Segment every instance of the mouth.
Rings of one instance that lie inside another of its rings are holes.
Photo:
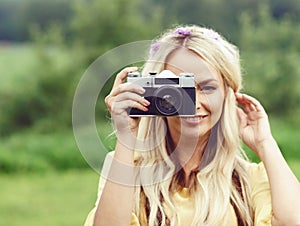
[[[190,123],[197,124],[204,120],[207,116],[208,115],[195,115],[197,116],[187,117],[182,117],[182,121],[183,120],[186,122]]]

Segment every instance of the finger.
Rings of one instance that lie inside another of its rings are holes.
[[[128,109],[135,108],[137,109],[145,112],[148,111],[148,108],[142,104],[136,101],[131,100],[129,99],[130,100],[125,100],[113,103],[111,108],[112,112],[113,113],[117,114],[121,114]]]
[[[119,84],[119,85],[113,88],[110,94],[112,96],[116,96],[122,93],[127,92],[132,92],[142,94],[145,92],[144,88],[138,85],[131,83],[122,83],[124,84]]]
[[[245,98],[247,98],[255,108],[257,112],[258,111],[264,111],[264,108],[263,107],[258,100],[248,95],[244,94]]]
[[[136,106],[138,106],[138,108],[142,110],[146,110],[145,107],[149,106],[150,104],[150,102],[142,96],[139,95],[135,93],[129,92],[125,92],[116,96],[108,96],[105,100],[105,102],[110,112],[112,112],[112,111],[120,113],[120,111],[124,110],[128,108],[132,108]],[[116,109],[119,108],[119,110],[118,111],[114,110]],[[144,108],[141,107],[142,105]]]
[[[142,105],[147,106],[150,104],[145,98],[137,94],[143,94],[145,91],[142,87],[135,84],[129,83],[125,83],[117,86],[116,88],[112,89],[111,93],[107,96],[105,98],[105,103],[108,108],[109,111],[111,112],[112,105],[117,101],[123,101],[121,100],[131,99],[134,101],[140,102]]]
[[[246,94],[237,93],[235,94],[237,102],[242,106],[244,107],[247,112],[256,111],[264,111],[264,109],[260,103],[259,101],[252,97]]]
[[[139,103],[143,105],[144,106],[149,106],[150,104],[150,102],[142,96],[139,95],[135,93],[129,92],[124,92],[126,93],[122,93],[122,94],[117,96],[115,100],[117,102],[125,101],[127,100],[131,100]]]
[[[240,108],[237,107],[237,113],[240,123],[240,128],[245,128],[243,127],[247,126],[247,116],[244,111]]]
[[[250,103],[246,103],[242,106],[246,114],[248,114],[254,111],[256,111],[256,110],[255,106]]]
[[[111,110],[115,97],[114,97],[110,95],[106,96],[104,101],[109,111],[110,113],[111,111]]]
[[[136,67],[127,67],[125,68],[118,73],[115,79],[114,83],[113,88],[125,82],[126,76],[127,78],[128,73],[137,71],[138,68]]]
[[[261,104],[254,98],[246,94],[236,93],[236,98],[237,102],[243,106],[249,105],[250,107],[250,104],[251,106],[257,108],[255,107]]]
[[[248,100],[243,97],[243,94],[236,94],[236,99],[238,103],[243,109],[246,114],[248,114],[253,111],[256,111],[255,106],[251,104]]]

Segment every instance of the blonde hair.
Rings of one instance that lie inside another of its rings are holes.
[[[228,42],[216,32],[210,29],[193,25],[189,26],[177,27],[168,31],[157,40],[151,50],[149,58],[144,67],[143,74],[153,71],[162,71],[169,55],[176,49],[184,47],[196,53],[204,60],[218,71],[222,77],[226,87],[226,91],[222,115],[213,129],[211,137],[203,156],[200,168],[192,176],[189,188],[195,202],[195,214],[192,225],[221,225],[230,204],[233,205],[240,225],[253,226],[253,211],[251,207],[250,187],[246,167],[248,162],[240,144],[238,129],[238,119],[236,113],[236,105],[234,93],[240,90],[242,85],[242,78],[238,51],[236,47]],[[171,156],[170,143],[166,121],[162,117],[141,118],[138,136],[150,150],[146,152],[138,152],[135,163],[142,169],[140,173],[141,186],[136,188],[135,211],[142,225],[178,225],[180,220],[176,213],[176,208],[172,201],[172,193],[182,187],[181,175],[182,171],[178,170]],[[166,216],[165,207],[172,211],[173,216]]]

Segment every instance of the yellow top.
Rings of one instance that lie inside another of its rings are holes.
[[[248,171],[250,178],[251,190],[252,194],[251,195],[254,207],[255,216],[254,221],[254,226],[271,226],[272,211],[271,206],[271,199],[270,188],[266,172],[263,164],[250,163]],[[192,224],[191,223],[195,213],[194,212],[193,203],[190,199],[189,192],[187,188],[183,188],[181,191],[174,193],[173,199],[174,201],[174,205],[178,207],[178,214],[180,218],[181,225],[187,226]],[[84,226],[93,226],[94,216],[105,182],[104,178],[100,178],[98,190],[98,197],[94,208],[90,212],[85,222]],[[227,210],[224,222],[224,225],[229,226],[238,226],[237,222],[237,218],[234,210],[232,206]],[[131,226],[144,226],[146,225],[141,225],[136,215],[133,212],[132,215]]]

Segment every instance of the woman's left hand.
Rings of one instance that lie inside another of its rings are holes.
[[[244,143],[251,149],[259,156],[261,156],[260,150],[264,143],[269,141],[273,138],[271,132],[268,117],[264,109],[260,103],[254,98],[245,94],[237,93],[235,94],[237,102],[243,109],[237,107],[238,116],[240,120],[240,136]]]

